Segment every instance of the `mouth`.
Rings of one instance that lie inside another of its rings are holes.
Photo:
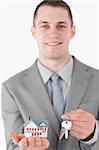
[[[62,42],[56,42],[58,41],[54,42],[46,42],[45,45],[50,46],[58,46],[62,44]]]

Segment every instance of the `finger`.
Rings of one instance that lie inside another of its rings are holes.
[[[73,131],[77,132],[82,133],[82,131],[86,129],[85,127],[81,127],[74,125],[72,125],[71,130],[72,131]]]
[[[63,115],[69,114],[72,113],[82,113],[80,114],[87,112],[85,111],[84,110],[79,108],[79,109],[72,110],[68,112],[67,112],[64,114]]]
[[[86,122],[88,119],[89,114],[87,113],[69,113],[65,114],[63,119],[69,120],[72,121],[82,121]]]
[[[38,137],[36,138],[35,139],[35,147],[39,148],[42,147],[42,139]]]
[[[77,135],[79,139],[84,139],[93,133],[94,129],[90,127],[90,123],[89,126],[85,127],[87,126],[83,126],[81,127],[73,125],[71,128],[70,134],[71,133],[72,135],[73,133],[75,137],[75,133]]]
[[[87,133],[87,129],[86,131],[84,130],[81,131],[83,132],[79,132],[72,130],[71,129],[70,134],[78,139],[82,140],[87,138],[90,134]]]
[[[49,143],[48,139],[42,138],[42,148],[45,149],[49,147]]]
[[[69,112],[70,113],[85,113],[85,111],[83,109],[79,108],[80,109],[76,109]]]
[[[84,114],[86,112],[84,110],[80,109],[75,109],[77,110],[73,110],[62,115],[61,117],[62,119],[66,119],[69,120],[69,116],[73,114],[76,114],[74,115],[79,114]]]
[[[29,139],[28,137],[29,145],[29,149],[33,150],[32,149],[38,150],[42,150],[42,139],[39,137],[30,137]]]
[[[87,122],[83,121],[72,121],[72,127],[75,126],[81,127],[80,128],[85,127],[88,128],[86,127],[90,127],[89,123],[86,121]]]
[[[71,131],[70,130],[70,134],[78,139],[81,139],[82,138],[80,133],[79,132]]]
[[[18,144],[21,149],[26,149],[28,146],[28,142],[27,138],[23,137],[19,142]]]
[[[15,144],[19,144],[18,143],[23,137],[23,135],[19,134],[18,136],[17,133],[13,131],[9,131],[11,132],[8,132],[8,136],[12,139]]]
[[[28,143],[29,149],[34,149],[35,147],[35,143],[34,145],[35,141],[35,137],[31,136],[33,137],[29,137],[28,139]]]
[[[49,147],[49,141],[47,139],[38,137],[31,137],[27,140],[29,140],[29,147],[30,149],[43,150]]]

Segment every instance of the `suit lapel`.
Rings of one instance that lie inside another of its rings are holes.
[[[36,62],[35,62],[33,66],[32,66],[28,69],[26,77],[24,81],[25,85],[28,89],[30,93],[31,95],[32,93],[32,97],[34,100],[33,102],[31,98],[31,104],[32,106],[34,102],[37,106],[36,111],[33,111],[33,116],[36,116],[36,120],[40,118],[38,117],[43,117],[47,120],[48,120],[50,124],[54,130],[57,135],[59,135],[59,127],[56,116],[53,109],[50,98],[49,97],[46,89],[42,79],[39,72],[37,67]],[[44,114],[43,115],[41,114],[40,113],[40,112]],[[38,116],[37,114],[38,111]]]
[[[37,68],[37,66],[35,62],[34,65],[30,67],[27,71],[27,73],[25,76],[24,83],[27,88],[32,96],[31,100],[31,104],[32,106],[34,102],[37,106],[37,108],[36,106],[37,111],[33,111],[33,116],[37,117],[35,118],[38,119],[41,115],[41,117],[44,116],[46,120],[48,120],[50,124],[54,130],[57,135],[59,135],[59,127],[56,116],[53,109],[50,99],[47,93],[47,91],[44,84],[39,72]],[[70,111],[74,109],[80,108],[79,107],[79,106],[87,89],[89,82],[91,78],[92,77],[90,72],[88,72],[88,67],[84,65],[74,58],[74,63],[72,79],[71,83],[70,90],[66,103],[65,112]],[[39,112],[42,112],[43,114],[42,116]],[[38,116],[37,114],[38,111]],[[32,101],[33,100],[35,101]]]
[[[90,72],[88,72],[88,66],[86,66],[78,61],[78,60],[74,58],[74,64],[72,78],[70,89],[66,104],[65,111],[65,112],[69,111],[68,112],[75,109],[79,108],[81,101],[83,101],[83,97],[86,91],[90,80],[92,76]]]

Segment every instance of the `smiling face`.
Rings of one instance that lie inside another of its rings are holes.
[[[67,10],[63,9],[65,8],[59,7],[43,6],[41,7],[40,7],[37,13],[37,15],[35,21],[35,26],[32,26],[32,34],[35,38],[37,41],[37,42],[39,49],[39,58],[44,60],[48,59],[53,60],[57,59],[61,59],[65,57],[65,55],[69,55],[69,43],[71,39],[74,35],[75,31],[75,27],[71,25],[71,21],[69,16]]]

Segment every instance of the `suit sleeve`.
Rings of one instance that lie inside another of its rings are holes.
[[[95,138],[94,136],[95,140],[94,144],[92,141],[92,145],[91,142],[89,144],[88,142],[86,143],[87,142],[82,142],[81,140],[80,145],[81,150],[99,150],[99,134],[99,130],[97,131],[98,133],[96,133],[97,135]],[[99,121],[97,119],[97,125],[99,128]],[[92,139],[93,140],[94,142],[94,139]]]
[[[2,88],[2,98],[1,102],[2,116],[4,122],[4,126],[6,139],[6,149],[9,150],[19,150],[18,146],[14,145],[12,141],[11,140],[7,135],[7,134],[9,131],[13,131],[17,132],[23,124],[23,121],[20,113],[14,99],[13,94],[11,94],[11,92],[5,83],[4,85],[3,83]]]
[[[82,140],[80,141],[83,143],[89,145],[94,144],[98,139],[99,130],[98,121],[96,121],[96,124],[94,132],[91,134],[91,138],[90,136],[88,140],[88,137],[86,141]]]

